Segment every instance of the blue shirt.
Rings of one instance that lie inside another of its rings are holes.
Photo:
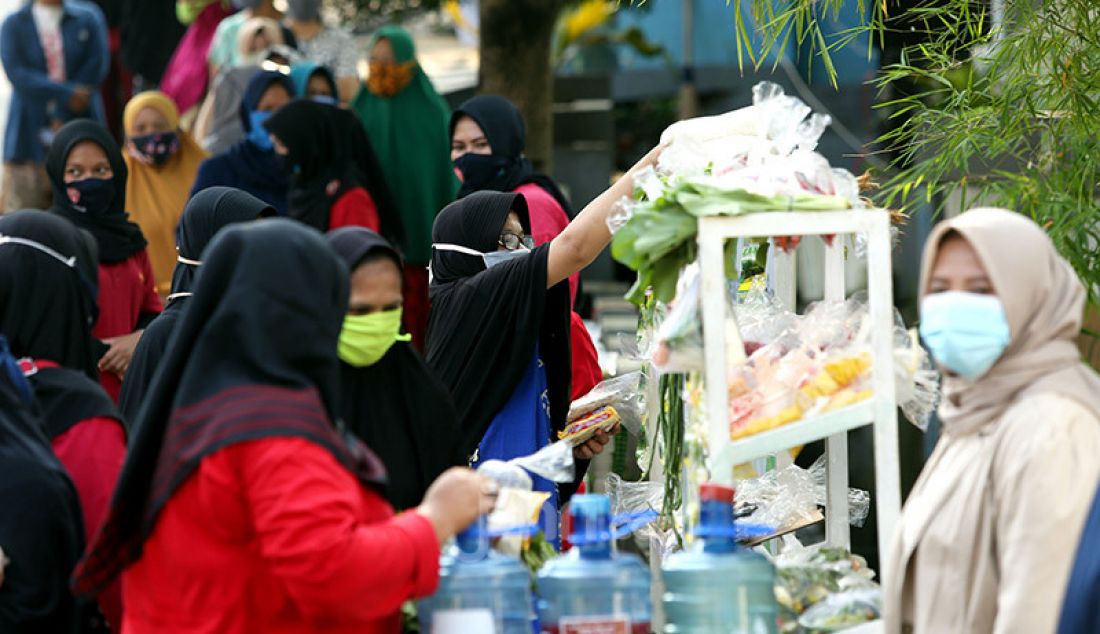
[[[0,59],[12,87],[11,103],[5,131],[3,154],[4,161],[26,161],[42,163],[47,149],[41,137],[53,119],[64,122],[81,117],[104,121],[103,106],[98,90],[109,69],[108,37],[105,19],[100,9],[91,2],[64,0],[61,27],[66,81],[59,83],[49,79],[45,55],[40,42],[30,3],[6,18],[0,28]],[[92,91],[89,110],[81,114],[68,111],[68,102],[75,89],[80,86],[90,87]]]
[[[486,460],[495,459],[504,461],[532,454],[551,443],[552,434],[546,371],[537,349],[520,382],[507,403],[491,422],[479,445],[474,467]],[[545,531],[547,540],[556,546],[560,546],[557,484],[530,473],[534,490],[550,493],[550,497],[544,504],[540,516],[540,527]]]

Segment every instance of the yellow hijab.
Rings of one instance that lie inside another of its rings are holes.
[[[162,166],[152,166],[137,158],[129,141],[124,156],[129,172],[126,195],[126,201],[131,220],[139,225],[148,243],[147,247],[153,270],[157,291],[163,296],[169,292],[176,259],[176,228],[201,164],[207,156],[189,134],[179,129],[179,113],[173,101],[160,91],[147,91],[134,96],[125,108],[123,120],[125,133],[128,139],[134,134],[133,127],[138,114],[146,108],[152,108],[164,116],[175,130],[179,140],[179,151]]]

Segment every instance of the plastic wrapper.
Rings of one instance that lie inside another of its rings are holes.
[[[573,455],[573,445],[567,441],[559,441],[549,445],[530,455],[509,460],[508,463],[521,467],[531,473],[557,483],[570,483],[576,478],[575,469],[575,461]]]
[[[663,483],[646,481],[636,482],[625,481],[615,473],[607,475],[606,485],[611,504],[611,514],[618,516],[628,516],[646,511],[660,511],[663,505],[664,489]],[[634,531],[634,536],[644,550],[648,544],[655,543],[662,557],[679,549],[679,539],[677,533],[670,528],[662,529],[658,522],[650,522]]]
[[[657,330],[656,339],[650,358],[656,368],[662,373],[700,371],[704,364],[702,327],[700,313],[700,268],[698,263],[691,263],[681,273],[677,284],[676,297]]]
[[[798,626],[813,632],[837,632],[880,618],[881,614],[881,591],[876,588],[864,588],[831,594],[811,607],[798,618]]]
[[[525,527],[538,521],[540,512],[550,493],[507,487],[501,487],[493,510],[487,518],[489,531],[504,533],[514,528]],[[523,547],[525,536],[517,534],[501,536],[494,546],[498,551],[518,557]]]
[[[740,481],[737,486],[737,501],[738,515],[749,519],[754,523],[770,525],[782,531],[816,519],[819,506],[826,506],[825,462],[822,456],[808,471],[794,464],[780,470],[770,471],[756,478]],[[862,526],[869,514],[870,498],[869,492],[849,487],[849,522],[858,527]]]
[[[612,406],[618,414],[622,425],[627,431],[636,436],[641,433],[642,420],[645,414],[645,396],[642,384],[642,376],[639,370],[602,381],[586,394],[571,404],[567,420],[571,423],[592,412],[606,406]]]
[[[895,335],[900,342],[895,349],[895,364],[897,400],[905,418],[922,431],[926,431],[932,415],[938,406],[941,398],[940,378],[927,352],[920,344],[915,330],[904,330],[904,326],[899,323]]]
[[[479,465],[477,471],[481,474],[491,478],[496,481],[501,488],[511,488],[523,490],[532,490],[533,483],[526,470],[513,463],[496,460],[487,460]]]

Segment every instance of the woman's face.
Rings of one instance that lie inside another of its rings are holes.
[[[472,118],[462,115],[456,123],[452,139],[451,154],[452,162],[468,153],[487,155],[492,154],[492,149],[485,134],[479,125]]]
[[[324,96],[329,97],[334,97],[333,88],[325,74],[321,72],[315,72],[308,80],[306,88],[306,97]]]
[[[387,256],[369,261],[356,267],[351,276],[348,315],[356,316],[397,309],[402,306],[403,300],[401,272],[396,264]]]
[[[518,215],[515,211],[510,211],[504,224],[501,231],[501,235],[508,234],[513,234],[522,238],[525,235],[523,229],[522,224]],[[505,251],[510,250],[500,243],[503,241],[498,240],[497,251]]]
[[[64,169],[63,178],[65,183],[70,183],[92,178],[107,180],[113,178],[114,174],[109,160],[103,148],[92,140],[85,140],[73,147],[66,160]]]
[[[986,295],[997,295],[992,282],[976,252],[968,241],[958,234],[950,234],[941,244],[935,258],[926,294],[934,294],[952,291],[958,291]]]
[[[388,38],[380,38],[375,44],[370,53],[368,61],[374,64],[396,64],[396,57],[391,44]]]
[[[157,109],[151,107],[141,108],[135,117],[132,131],[130,135],[132,137],[144,136],[149,134],[166,133],[172,131],[172,127],[167,118]]]
[[[265,91],[261,97],[255,110],[265,112],[273,112],[285,105],[291,100],[290,94],[282,84],[278,83],[272,83]]]

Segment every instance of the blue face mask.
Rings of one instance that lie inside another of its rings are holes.
[[[336,98],[330,95],[313,95],[308,98],[315,102],[327,105],[338,106],[338,102]]]
[[[933,357],[943,367],[968,380],[975,380],[986,374],[1001,356],[1011,340],[1009,326],[1003,304],[996,296],[954,291],[927,295],[921,302],[921,317],[920,334]]]
[[[269,132],[262,126],[270,117],[273,113],[265,111],[252,111],[249,116],[250,122],[250,129],[247,136],[248,140],[261,149],[265,151],[273,151],[273,146]]]

